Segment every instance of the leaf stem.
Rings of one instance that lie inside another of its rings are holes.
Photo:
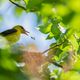
[[[63,43],[57,44],[54,46],[53,46],[42,52],[43,54],[49,51],[54,48],[59,46],[63,44],[65,42],[61,42]]]

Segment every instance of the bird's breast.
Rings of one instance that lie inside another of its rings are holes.
[[[20,38],[20,34],[11,34],[13,35],[9,35],[5,37],[10,44],[16,43]]]

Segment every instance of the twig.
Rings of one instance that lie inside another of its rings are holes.
[[[16,3],[11,0],[9,0],[11,3],[24,10],[26,10],[26,8]]]
[[[65,42],[61,42],[63,43],[57,44],[54,46],[42,52],[43,54],[54,48],[63,44]]]
[[[55,66],[63,68],[64,67],[56,62],[50,62],[53,63]]]

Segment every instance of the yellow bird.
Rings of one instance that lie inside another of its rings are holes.
[[[24,29],[23,26],[19,25],[14,26],[12,29],[9,29],[0,33],[0,35],[4,37],[9,43],[10,44],[16,43],[20,38],[21,33],[22,34],[26,34],[28,37],[28,33],[30,33]],[[32,37],[31,36],[31,38],[32,38]]]

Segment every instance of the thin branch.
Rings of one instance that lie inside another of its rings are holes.
[[[53,63],[55,66],[63,68],[64,67],[56,62],[50,62]]]
[[[59,46],[63,44],[64,42],[61,43],[56,45],[42,52],[43,54],[49,51],[54,48]]]
[[[9,0],[11,3],[24,10],[26,10],[26,8],[16,3],[11,0]]]

